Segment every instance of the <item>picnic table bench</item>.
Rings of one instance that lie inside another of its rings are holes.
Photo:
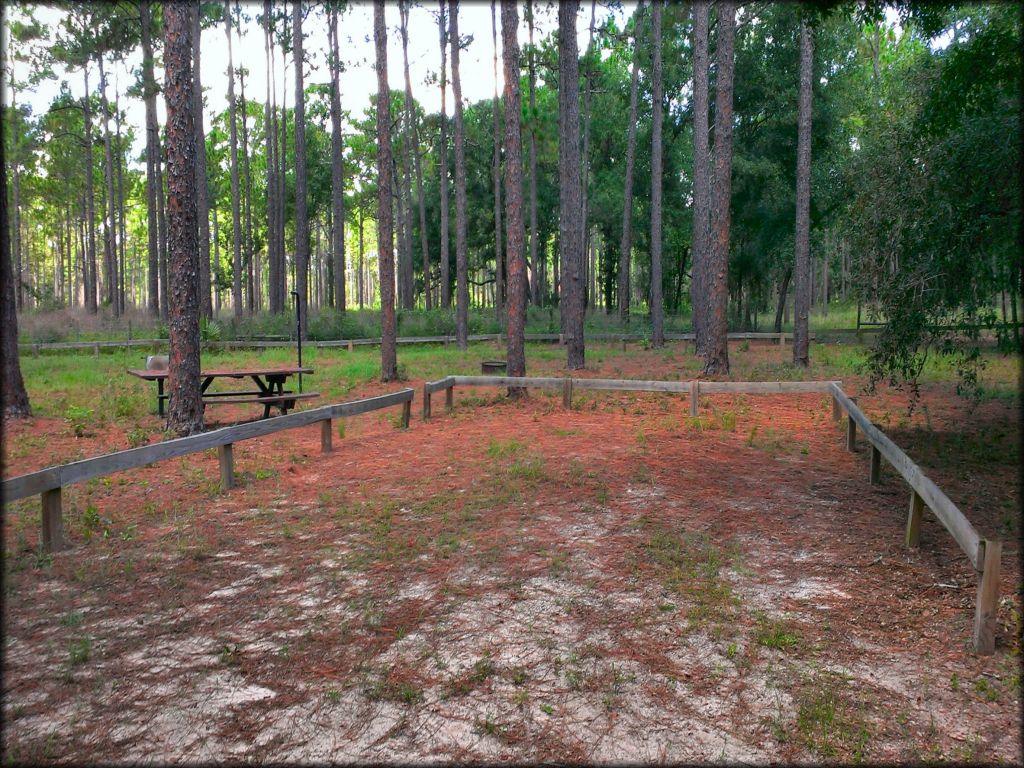
[[[256,403],[264,406],[263,418],[269,417],[272,408],[278,408],[282,415],[295,407],[295,401],[319,397],[318,392],[298,393],[284,388],[288,377],[299,374],[313,374],[312,368],[292,366],[287,367],[232,369],[217,369],[200,372],[204,408],[208,404]],[[164,393],[164,383],[169,375],[166,369],[148,368],[144,369],[127,369],[129,374],[148,381],[155,381],[157,385],[157,404],[159,416],[164,416],[164,404],[170,397]],[[239,390],[209,391],[210,384],[217,378],[251,379],[258,389],[252,390]]]

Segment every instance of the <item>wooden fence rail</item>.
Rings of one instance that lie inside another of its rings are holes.
[[[571,409],[572,393],[577,390],[632,391],[690,394],[690,416],[698,416],[700,394],[733,393],[754,394],[831,392],[830,386],[839,382],[825,381],[760,382],[739,382],[628,380],[556,377],[467,376],[449,376],[423,385],[423,419],[429,419],[432,414],[431,398],[434,393],[444,390],[446,394],[446,403],[449,408],[454,404],[454,386],[473,386],[558,389],[563,390],[563,404],[567,409]]]
[[[99,350],[141,347],[154,348],[167,346],[167,339],[133,339],[127,340],[38,343],[30,342],[19,343],[19,349],[36,355],[43,351],[65,351],[84,350],[99,354]],[[291,348],[295,346],[295,340],[270,340],[239,339],[202,341],[202,347],[206,349],[258,349]],[[304,347],[321,349],[344,348],[351,350],[357,346],[377,346],[382,342],[378,336],[373,338],[342,339],[304,342]],[[727,334],[730,340],[774,340],[782,344],[793,336],[790,332],[739,332]],[[455,335],[400,337],[396,339],[396,344],[455,344]],[[643,334],[629,333],[588,333],[586,338],[596,341],[640,341],[646,338]],[[564,342],[564,336],[556,333],[525,334],[525,341]],[[508,337],[504,334],[475,334],[468,337],[469,342],[493,341],[501,343]],[[666,333],[665,338],[672,341],[695,339],[694,333]],[[834,331],[853,333],[857,332],[852,329],[848,331]]]
[[[878,483],[882,457],[890,464],[911,488],[905,540],[908,547],[919,547],[920,525],[923,508],[926,504],[952,536],[977,572],[979,579],[972,639],[977,653],[993,654],[996,618],[999,599],[1000,564],[1002,541],[982,539],[971,523],[948,497],[894,442],[878,429],[836,382],[830,388],[834,399],[833,418],[841,418],[840,408],[847,412],[847,449],[854,451],[858,426],[871,447],[870,482]]]
[[[448,408],[453,405],[455,386],[513,387],[563,389],[563,406],[570,410],[573,389],[686,393],[690,394],[690,416],[698,415],[699,394],[738,393],[751,394],[808,393],[828,393],[833,399],[832,416],[838,422],[844,410],[848,415],[847,450],[855,450],[857,427],[861,430],[871,447],[870,482],[875,485],[880,481],[881,459],[885,458],[912,488],[906,531],[906,545],[912,547],[918,546],[922,508],[927,505],[953,537],[979,575],[975,615],[972,637],[974,648],[980,654],[994,653],[995,625],[999,599],[1001,541],[982,539],[964,515],[948,497],[898,446],[875,426],[842,389],[840,381],[756,382],[610,380],[606,379],[490,376],[449,376],[439,380],[425,383],[423,389],[423,418],[431,417],[431,395],[445,390]]]
[[[48,551],[61,550],[65,545],[62,526],[61,492],[63,487],[90,479],[213,448],[218,449],[222,486],[225,490],[234,486],[233,458],[233,443],[317,423],[321,423],[321,447],[326,453],[331,450],[332,420],[366,413],[401,404],[403,426],[408,426],[414,390],[407,388],[386,395],[322,407],[219,429],[57,466],[50,467],[3,481],[0,490],[4,503],[38,494],[42,496],[42,547]]]

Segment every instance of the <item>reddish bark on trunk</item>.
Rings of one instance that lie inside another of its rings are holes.
[[[186,2],[167,2],[164,7],[165,39],[164,57],[166,78],[165,93],[167,120],[168,195],[167,204],[169,264],[168,321],[169,343],[167,428],[182,436],[201,431],[203,427],[203,407],[200,386],[199,294],[200,257],[197,245],[196,148],[192,62],[191,17],[198,9]]]

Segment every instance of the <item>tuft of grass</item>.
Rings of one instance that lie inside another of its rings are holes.
[[[840,674],[824,672],[801,684],[795,699],[797,706],[796,739],[817,756],[861,764],[865,760],[872,737],[872,733],[862,706],[855,701],[849,688],[848,678]]]
[[[493,459],[501,459],[513,457],[521,455],[525,450],[526,446],[522,443],[514,439],[506,440],[501,440],[491,439],[487,448],[487,455]]]
[[[87,637],[83,637],[72,640],[69,644],[68,649],[68,667],[73,668],[79,666],[87,662],[91,655],[91,638]]]
[[[780,650],[789,650],[800,646],[802,639],[796,631],[786,627],[785,623],[775,620],[770,620],[763,616],[759,617],[758,626],[754,639],[757,644],[765,647]]]

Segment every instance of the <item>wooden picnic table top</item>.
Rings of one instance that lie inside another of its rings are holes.
[[[242,378],[252,376],[259,376],[307,374],[315,373],[311,367],[285,366],[283,367],[270,367],[235,369],[216,369],[199,372],[201,378],[213,377],[218,378]],[[167,378],[168,370],[127,369],[128,374],[147,380],[157,380]]]

